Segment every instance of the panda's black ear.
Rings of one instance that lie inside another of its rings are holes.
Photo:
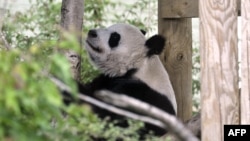
[[[147,34],[146,33],[146,31],[142,29],[139,30],[142,32],[143,35]]]
[[[158,55],[163,51],[165,44],[166,39],[163,36],[159,35],[155,35],[153,36],[147,40],[145,44],[148,49],[149,49],[147,55],[149,57],[153,55]]]

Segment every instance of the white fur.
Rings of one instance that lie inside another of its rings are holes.
[[[146,40],[144,36],[141,32],[140,30],[133,26],[126,24],[116,24],[106,29],[97,29],[98,38],[87,38],[87,42],[88,42],[93,46],[96,48],[100,49],[103,53],[99,53],[95,51],[87,44],[86,43],[86,48],[90,55],[92,60],[94,63],[103,73],[112,77],[116,76],[120,76],[124,75],[127,71],[133,68],[137,68],[141,67],[142,61],[146,56],[145,42]],[[109,37],[112,32],[116,32],[120,34],[121,35],[121,39],[118,47],[111,50],[108,43]]]
[[[145,61],[142,66],[137,72],[135,75],[135,77],[141,80],[147,84],[150,87],[160,93],[163,94],[168,97],[168,98],[172,104],[175,111],[177,114],[177,105],[175,95],[167,72],[163,66],[158,56],[155,55],[146,60]]]

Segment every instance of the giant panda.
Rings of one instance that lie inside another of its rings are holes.
[[[163,50],[165,43],[165,39],[159,35],[155,35],[148,39],[146,39],[144,31],[132,25],[121,23],[105,28],[95,29],[89,30],[85,43],[86,50],[92,63],[100,70],[101,74],[90,83],[83,85],[79,84],[79,91],[101,101],[104,101],[95,95],[100,91],[109,91],[118,95],[125,95],[136,99],[154,106],[172,115],[176,115],[177,111],[176,99],[174,93],[168,74],[164,68],[158,56]],[[120,119],[124,118],[120,116],[105,110],[99,107],[94,107],[93,111],[98,114],[102,118],[108,117],[111,119]],[[163,129],[146,123],[144,131],[148,131],[152,130],[156,135],[163,135],[166,131]]]

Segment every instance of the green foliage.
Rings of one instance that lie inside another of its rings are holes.
[[[6,44],[0,43],[0,116],[0,140],[37,141],[43,140],[54,141],[66,141],[71,140],[78,141],[90,141],[96,138],[106,138],[112,141],[118,138],[122,138],[128,140],[140,140],[136,131],[144,125],[140,122],[130,120],[128,128],[115,127],[115,123],[107,123],[106,120],[102,121],[94,114],[88,106],[84,105],[75,105],[65,106],[62,102],[60,93],[57,88],[47,76],[50,74],[57,77],[71,87],[75,93],[76,87],[70,75],[69,65],[65,57],[60,52],[69,48],[81,53],[82,61],[82,76],[86,83],[99,73],[89,62],[87,54],[84,50],[79,51],[79,45],[75,37],[66,33],[62,33],[59,28],[61,3],[52,1],[42,0],[39,0],[23,13],[8,13],[5,18],[1,32],[12,49],[6,52]],[[139,15],[138,10],[145,10],[144,6],[146,6],[151,3],[156,3],[156,1],[146,0],[138,1],[135,6],[112,2],[108,0],[99,1],[93,0],[86,0],[85,5],[83,37],[89,28],[101,27],[116,22],[127,22],[143,28],[151,29],[144,25],[146,18]],[[127,12],[120,13],[118,12],[111,15],[112,11],[120,6]],[[158,139],[150,134],[146,140],[156,140]],[[152,19],[147,19],[148,22],[157,20],[149,16]],[[59,40],[59,36],[64,37]]]
[[[198,43],[195,43],[193,48],[193,52],[192,55],[193,53],[192,62],[193,66],[192,67],[192,79],[193,83],[192,84],[193,100],[193,112],[196,113],[199,111],[200,111],[200,62],[199,47]]]
[[[134,1],[136,2],[132,4],[128,4],[120,1],[102,0],[85,0],[84,24],[84,33],[87,33],[87,30],[91,28],[104,27],[111,25],[115,23],[128,23],[136,26],[140,28],[144,29],[149,32],[154,30],[155,32],[157,25],[157,0],[140,0]]]
[[[56,118],[61,119],[61,113],[59,109],[62,105],[62,101],[57,89],[53,83],[47,78],[43,76],[42,67],[43,67],[42,63],[37,62],[41,53],[40,48],[36,47],[31,47],[27,52],[17,49],[8,52],[6,51],[0,51],[0,58],[2,62],[0,64],[0,75],[1,73],[0,82],[2,87],[0,87],[0,103],[1,107],[0,114],[0,141],[8,138],[22,141],[34,139],[41,140],[46,139],[46,132],[50,132],[53,131],[52,126],[50,126],[50,122],[52,118]],[[55,66],[60,65],[56,61],[58,56],[52,55],[51,63],[54,63]],[[44,59],[45,61],[49,59]]]
[[[24,13],[18,12],[13,15],[10,13],[8,13],[3,26],[2,29],[3,33],[7,36],[5,36],[7,40],[11,45],[13,47],[26,48],[34,44],[35,43],[41,43],[48,40],[58,39],[58,25],[60,17],[60,7],[61,5],[59,3],[55,4],[51,4],[51,3],[45,0],[41,0],[36,3],[37,4],[32,5],[30,9]],[[11,17],[12,15],[12,18],[8,18]]]

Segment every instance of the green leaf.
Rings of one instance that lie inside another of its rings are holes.
[[[8,109],[16,114],[20,114],[20,106],[19,108],[16,92],[13,90],[8,90],[8,95],[4,95],[6,96],[6,102],[5,100],[6,108]]]

